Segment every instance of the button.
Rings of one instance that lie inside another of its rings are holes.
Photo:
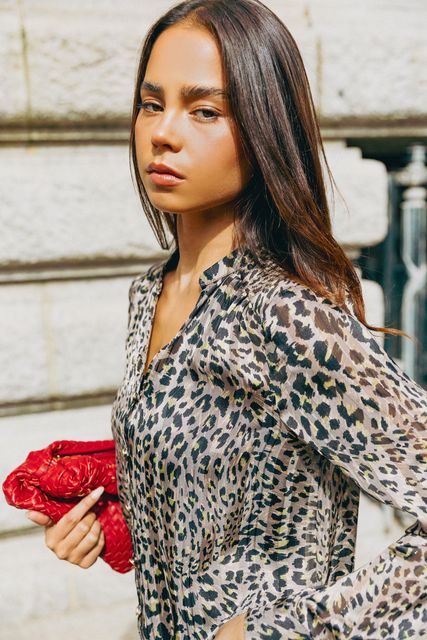
[[[131,510],[131,506],[129,502],[126,502],[124,506],[125,510],[128,512],[132,511]]]
[[[124,447],[121,449],[121,453],[125,456],[128,456],[128,451],[126,447]]]
[[[135,612],[136,616],[139,616],[141,614],[142,610],[140,605],[138,605]]]
[[[136,391],[132,393],[130,397],[130,405],[132,406],[136,404],[139,399],[139,392]]]

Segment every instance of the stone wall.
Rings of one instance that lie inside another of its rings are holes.
[[[102,1],[0,0],[0,223],[0,345],[3,358],[0,377],[0,479],[22,461],[29,450],[40,448],[57,438],[88,439],[110,437],[110,406],[123,373],[128,287],[132,278],[165,254],[158,247],[142,211],[129,174],[127,140],[130,108],[139,49],[148,26],[171,2]],[[350,256],[381,241],[387,233],[387,173],[383,163],[363,158],[359,148],[345,146],[345,127],[384,127],[385,136],[393,134],[393,127],[425,126],[427,98],[425,19],[427,10],[424,0],[364,0],[270,1],[266,3],[284,19],[302,50],[323,132],[327,155],[341,195],[335,194],[333,221],[335,234]],[[58,560],[44,545],[43,530],[30,524],[22,512],[8,507],[0,494],[0,564],[4,568],[0,585],[0,640],[100,638],[131,640],[136,638],[133,574],[117,575],[100,560],[88,572]],[[357,548],[357,565],[371,558],[403,530],[387,510],[363,498]],[[362,281],[370,323],[383,324],[383,293],[377,283]]]

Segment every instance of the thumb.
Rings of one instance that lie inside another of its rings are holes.
[[[53,522],[50,517],[46,515],[39,512],[33,511],[27,511],[26,514],[27,518],[36,524],[43,526],[48,526],[52,524],[53,524]]]

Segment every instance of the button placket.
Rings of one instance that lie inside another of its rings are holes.
[[[135,406],[138,402],[140,397],[140,382],[141,381],[137,380],[132,384],[130,391],[128,401],[128,412],[132,411]]]
[[[130,501],[127,501],[124,505],[124,511],[126,512],[128,520],[133,524],[135,519]]]
[[[124,422],[123,429],[124,445],[122,449],[122,452],[126,459],[127,459],[128,467],[131,465],[131,445],[133,437],[134,429],[134,425],[129,420],[127,416]]]

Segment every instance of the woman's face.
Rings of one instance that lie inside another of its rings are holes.
[[[141,107],[135,124],[135,139],[138,169],[149,198],[153,205],[163,211],[171,213],[203,213],[223,215],[230,212],[230,202],[238,196],[249,180],[251,173],[250,167],[243,156],[229,111],[226,98],[220,95],[192,96],[182,96],[180,91],[186,87],[201,86],[225,90],[220,55],[215,41],[207,31],[197,28],[181,25],[169,28],[160,35],[153,47],[141,88]],[[146,169],[151,162],[166,164],[185,178],[174,186],[156,184]],[[144,87],[144,83],[161,87],[160,91],[151,86]]]

